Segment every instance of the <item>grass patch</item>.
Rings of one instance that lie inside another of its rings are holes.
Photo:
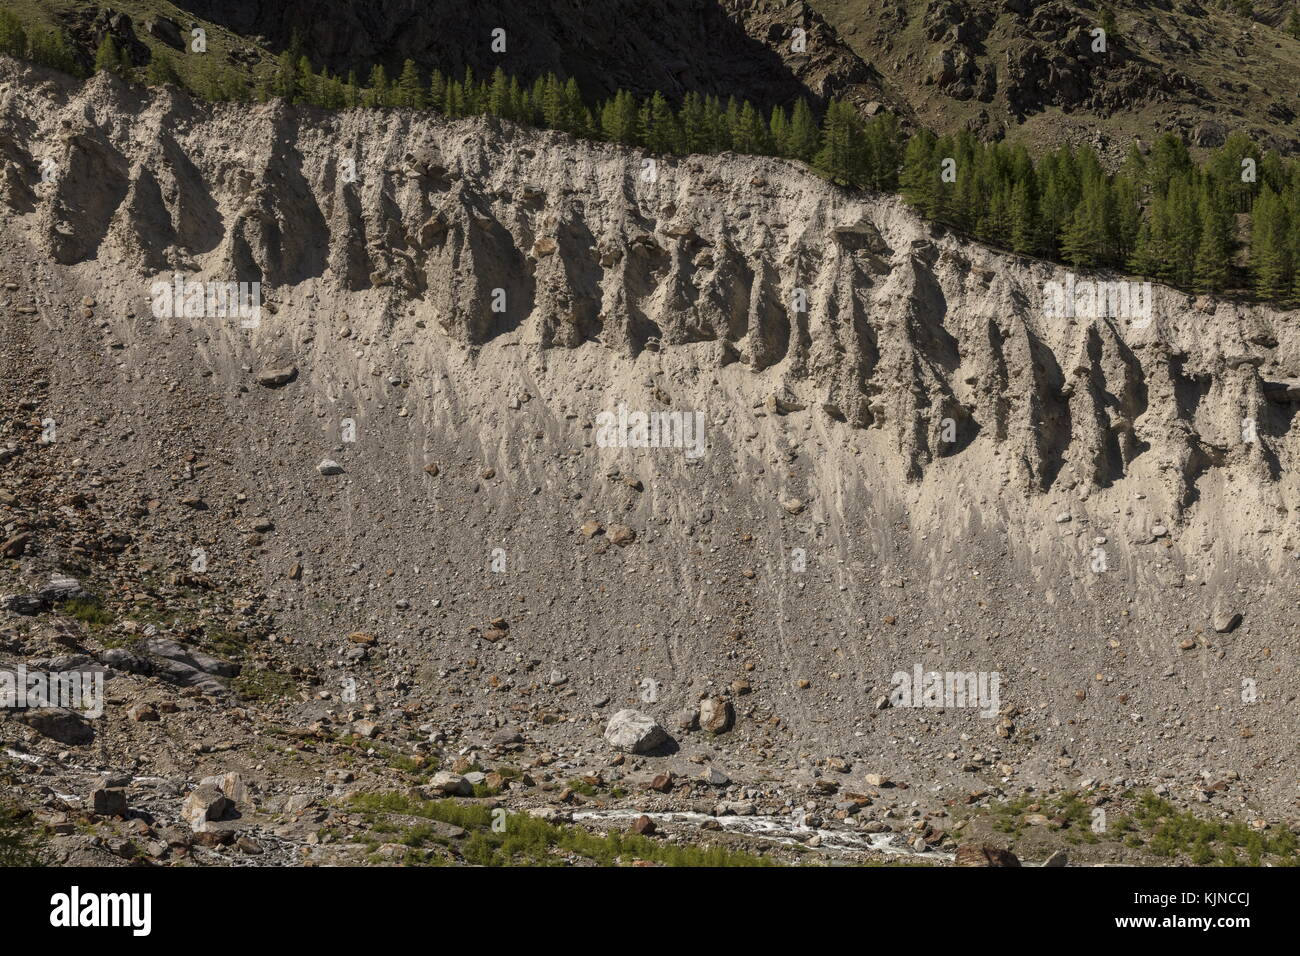
[[[1170,803],[1151,793],[1145,793],[1139,798],[1138,807],[1133,816],[1137,824],[1150,834],[1148,849],[1156,856],[1169,859],[1183,854],[1199,865],[1243,866],[1259,866],[1267,855],[1271,862],[1292,865],[1300,864],[1296,834],[1288,829],[1269,831],[1256,830],[1241,821],[1225,821],[1205,820],[1188,811],[1179,811]]]
[[[103,607],[96,598],[74,598],[63,602],[60,606],[61,612],[93,628],[103,628],[111,625],[115,620],[113,613]]]
[[[1064,817],[1063,840],[1071,845],[1117,843],[1133,850],[1142,850],[1166,860],[1186,860],[1198,866],[1285,865],[1300,865],[1300,839],[1291,829],[1255,830],[1242,821],[1206,820],[1189,810],[1183,811],[1149,791],[1141,794],[1125,793],[1123,802],[1135,804],[1129,813],[1112,817],[1102,834],[1091,830],[1092,807],[1076,793],[1047,797],[1024,796],[992,807],[993,830],[1019,838],[1028,827],[1023,818],[1033,804],[1048,817]]]
[[[244,671],[232,681],[232,689],[242,697],[257,700],[267,700],[288,697],[297,691],[297,684],[294,679],[280,672],[268,669],[253,669]]]
[[[38,845],[40,835],[36,823],[28,813],[15,805],[4,801],[0,801],[0,867],[30,867],[43,865],[44,861]]]
[[[462,804],[452,800],[420,801],[400,793],[353,794],[347,802],[351,809],[376,817],[385,814],[401,814],[432,819],[464,828],[469,833],[459,849],[466,864],[485,866],[532,865],[559,866],[568,864],[567,855],[576,855],[602,866],[624,865],[640,859],[670,866],[770,866],[775,864],[763,856],[716,847],[676,846],[629,833],[593,834],[579,827],[556,825],[521,814],[501,814],[488,807]],[[504,823],[493,828],[494,819]]]

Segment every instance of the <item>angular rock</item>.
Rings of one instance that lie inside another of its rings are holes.
[[[638,754],[653,751],[668,742],[670,738],[666,731],[651,717],[641,712],[630,709],[625,709],[615,713],[610,720],[604,733],[605,740],[613,748],[624,752]]]
[[[954,865],[966,867],[1019,867],[1020,863],[1017,857],[1008,850],[1000,848],[987,844],[963,844],[958,846]]]
[[[446,771],[440,771],[433,777],[428,786],[434,791],[443,795],[470,796],[473,792],[472,784],[462,775]]]
[[[215,786],[209,784],[199,786],[186,797],[181,809],[181,816],[193,831],[202,832],[208,822],[220,820],[228,812],[232,805],[230,800]]]
[[[98,815],[126,817],[128,806],[125,790],[117,788],[107,788],[101,787],[92,791],[90,795],[90,805],[92,812]]]
[[[214,786],[235,805],[247,805],[249,801],[248,789],[240,773],[233,771],[223,774],[215,775],[204,778],[200,781],[200,786]]]
[[[699,723],[701,729],[714,734],[722,734],[731,729],[734,721],[734,711],[731,702],[722,697],[707,697],[700,702]]]
[[[1215,631],[1218,633],[1231,633],[1242,622],[1243,618],[1242,613],[1219,609],[1215,612],[1212,623]]]
[[[296,377],[298,371],[296,366],[291,365],[287,367],[266,369],[257,374],[256,379],[258,385],[269,388],[278,388],[293,381]]]

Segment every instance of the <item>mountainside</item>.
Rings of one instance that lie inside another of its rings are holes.
[[[1255,3],[1251,17],[1198,0],[1110,3],[1015,0],[976,0],[968,5],[941,0],[661,0],[650,3],[590,3],[583,0],[529,4],[410,3],[404,0],[281,3],[127,0],[103,7],[74,0],[14,0],[13,8],[32,22],[55,23],[70,33],[87,68],[102,37],[111,33],[138,65],[160,55],[175,58],[186,77],[198,62],[184,51],[189,27],[204,26],[213,52],[251,77],[268,73],[283,51],[294,48],[320,68],[342,75],[353,69],[363,81],[377,62],[394,74],[408,57],[422,68],[459,76],[468,66],[483,77],[499,66],[526,83],[549,71],[576,78],[593,103],[623,88],[645,97],[658,90],[674,101],[690,91],[788,107],[798,98],[846,97],[869,115],[883,109],[942,133],[968,127],[987,139],[1005,137],[1037,147],[1089,143],[1118,163],[1134,138],[1148,144],[1172,130],[1203,149],[1215,148],[1234,132],[1245,132],[1263,147],[1294,155],[1300,142],[1300,39],[1289,30],[1291,7],[1284,3]],[[1108,31],[1104,48],[1098,45],[1097,29]],[[504,30],[504,49],[492,44]]]
[[[1231,132],[1246,132],[1260,144],[1293,154],[1298,147],[1296,104],[1300,98],[1300,38],[1285,29],[1292,5],[1255,3],[1256,20],[1198,0],[1154,0],[1147,2],[992,0],[958,3],[947,0],[810,0],[850,48],[879,72],[887,89],[910,105],[918,122],[944,132],[967,126],[992,139],[1002,135],[1031,144],[1088,143],[1112,150],[1118,160],[1133,138],[1149,143],[1163,131],[1173,131],[1201,147],[1218,147]],[[1106,31],[1105,44],[1099,44],[1098,28]]]
[[[0,247],[5,281],[6,380],[41,375],[28,412],[58,424],[54,455],[70,487],[118,495],[138,553],[181,575],[201,547],[208,586],[248,593],[249,641],[282,681],[250,714],[277,727],[358,727],[383,745],[452,759],[525,746],[548,783],[595,772],[603,786],[637,787],[668,768],[682,780],[667,807],[755,804],[783,813],[798,792],[857,832],[904,829],[898,805],[915,799],[944,847],[946,800],[983,803],[1032,789],[1119,793],[1141,785],[1281,821],[1294,814],[1295,659],[1300,353],[1295,313],[1151,288],[1148,313],[1098,318],[1052,314],[1049,291],[1096,277],[987,249],[924,223],[895,198],[843,192],[795,163],[729,154],[671,160],[481,118],[450,123],[420,112],[197,104],[171,88],[142,91],[101,73],[84,85],[5,59],[0,62]],[[892,675],[914,669],[1000,674],[996,713],[889,706]],[[222,750],[197,750],[167,765],[178,789],[235,766],[269,795],[287,778],[254,736],[225,721]],[[176,271],[186,280],[262,283],[259,323],[165,313]],[[621,707],[647,710],[677,738],[670,751],[611,765],[601,731]],[[627,412],[700,414],[702,442],[640,448],[609,428]],[[69,567],[38,525],[7,569],[6,591]],[[504,780],[510,807],[584,802],[582,795]],[[343,799],[351,788],[321,768],[294,781],[312,799]],[[126,617],[77,639],[96,661],[127,638]],[[4,735],[40,755],[58,748],[5,722]],[[717,735],[687,728],[726,707]],[[880,790],[878,773],[913,786],[905,795]]]

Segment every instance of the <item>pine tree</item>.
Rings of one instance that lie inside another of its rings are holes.
[[[79,65],[65,36],[61,30],[46,30],[33,33],[28,38],[28,57],[34,63],[76,76],[83,76],[84,72]]]
[[[432,74],[426,99],[428,106],[441,112],[444,107],[446,91],[446,81],[440,70],[435,69]]]
[[[639,121],[637,104],[634,96],[629,91],[619,90],[614,97],[605,103],[601,112],[601,125],[605,138],[611,141],[632,145],[637,145],[639,140],[638,129]]]
[[[1186,144],[1179,137],[1172,133],[1164,133],[1155,143],[1146,164],[1148,183],[1154,195],[1164,197],[1171,179],[1190,170],[1192,165]]]
[[[768,131],[761,115],[749,101],[745,101],[740,107],[732,127],[732,149],[738,152],[748,154],[763,154],[769,151],[767,147]]]
[[[897,117],[892,114],[885,113],[878,116],[866,125],[863,140],[865,186],[880,191],[892,191],[897,189],[901,152]]]
[[[1254,160],[1257,170],[1260,159],[1259,150],[1244,133],[1233,132],[1211,158],[1206,168],[1206,173],[1216,192],[1223,194],[1228,208],[1236,212],[1248,212],[1257,184],[1243,180],[1243,160]]]
[[[298,58],[296,76],[296,91],[293,102],[321,105],[320,86],[320,78],[316,75],[310,60],[303,54]]]
[[[105,71],[120,75],[123,68],[122,57],[115,39],[111,34],[106,33],[101,40],[96,52],[93,69],[96,73]]]
[[[1223,291],[1227,286],[1230,274],[1231,240],[1227,214],[1223,210],[1211,207],[1202,218],[1202,230],[1196,255],[1195,272],[1195,287],[1197,291],[1214,294]]]
[[[554,73],[548,73],[544,81],[542,101],[542,121],[544,126],[551,129],[564,130],[568,127],[566,106],[562,86]]]
[[[774,153],[779,156],[789,157],[789,142],[790,126],[785,110],[780,106],[775,106],[772,110],[768,122]]]
[[[298,95],[298,65],[297,58],[291,50],[286,50],[277,58],[275,72],[271,87],[273,94],[291,102]]]
[[[688,153],[708,153],[712,146],[712,138],[704,101],[698,93],[690,92],[684,98],[678,114],[678,119],[683,141],[683,150]]]
[[[1291,261],[1286,215],[1281,198],[1266,184],[1254,205],[1252,216],[1252,233],[1250,259],[1254,288],[1257,294],[1265,300],[1277,300],[1290,291]]]
[[[28,41],[26,32],[18,18],[6,10],[0,10],[0,54],[7,55],[16,58],[26,57],[28,53]]]
[[[155,53],[146,68],[145,81],[149,86],[161,86],[167,84],[182,86],[179,75],[171,58],[165,54]]]
[[[795,105],[791,114],[788,143],[788,156],[810,163],[814,160],[820,146],[819,128],[811,109],[805,100],[800,99]]]
[[[1112,196],[1114,201],[1112,249],[1109,264],[1121,266],[1128,261],[1134,250],[1141,223],[1141,205],[1138,187],[1133,179],[1122,171],[1113,182]]]
[[[409,58],[404,61],[403,69],[396,83],[394,91],[394,98],[396,105],[410,108],[423,109],[427,103],[425,87],[415,62]]]
[[[1171,179],[1168,192],[1170,279],[1177,286],[1188,289],[1195,282],[1196,258],[1202,232],[1200,212],[1197,200],[1198,186],[1196,182],[1198,175],[1195,169],[1189,169],[1186,173]]]
[[[1034,254],[1037,249],[1037,224],[1035,214],[1035,205],[1030,182],[1025,180],[1016,182],[1012,190],[1010,205],[1011,224],[1010,235],[1010,247],[1019,254]]]
[[[365,105],[369,107],[382,107],[390,105],[391,96],[387,74],[382,64],[376,64],[372,69],[364,98]]]
[[[815,158],[815,165],[834,182],[844,185],[858,185],[861,181],[862,132],[861,123],[856,110],[846,101],[834,100],[828,105],[823,121],[821,141],[822,145]]]
[[[448,80],[445,88],[442,112],[449,118],[454,119],[467,115],[465,94],[461,83],[454,80]]]
[[[514,118],[510,96],[511,92],[510,83],[503,69],[498,65],[493,73],[489,89],[487,108],[489,114],[509,119]]]
[[[928,218],[935,218],[940,206],[939,194],[940,180],[939,160],[937,154],[937,141],[932,133],[924,130],[912,136],[905,150],[900,182],[901,190],[905,199],[916,208],[921,215]]]
[[[648,102],[644,111],[645,144],[648,149],[657,153],[670,153],[678,150],[683,138],[671,106],[663,95],[656,91]]]
[[[1082,201],[1075,208],[1062,237],[1061,246],[1062,257],[1073,266],[1094,267],[1102,263],[1108,252],[1108,234],[1106,218],[1107,187],[1103,178],[1090,178],[1086,184]]]

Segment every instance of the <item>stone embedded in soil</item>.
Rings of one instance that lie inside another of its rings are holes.
[[[671,739],[666,731],[650,716],[632,709],[623,709],[612,716],[604,732],[605,741],[613,748],[627,753],[640,754],[652,751],[666,744]]]

